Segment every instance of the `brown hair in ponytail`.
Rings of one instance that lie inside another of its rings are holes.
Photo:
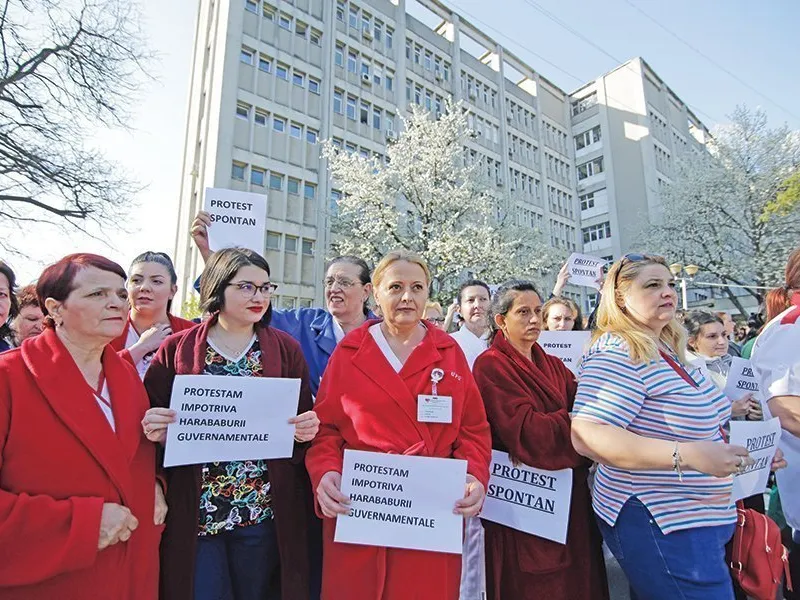
[[[796,293],[800,293],[800,247],[791,253],[788,259],[785,274],[785,285],[779,288],[775,289],[769,291],[766,297],[766,305],[767,321],[771,320],[788,308],[791,302],[792,292]]]

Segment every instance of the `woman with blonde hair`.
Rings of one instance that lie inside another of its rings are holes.
[[[467,461],[467,475],[464,491],[452,498],[454,512],[467,517],[476,515],[481,508],[487,483],[491,439],[482,401],[466,359],[453,338],[422,319],[431,277],[426,263],[416,254],[402,250],[389,253],[381,261],[373,273],[374,294],[385,320],[371,320],[348,335],[339,345],[324,373],[315,407],[321,422],[320,432],[306,455],[306,463],[316,494],[318,515],[323,516],[323,597],[356,600],[398,600],[402,598],[454,600],[458,599],[461,562],[460,555],[334,542],[336,516],[350,512],[349,500],[341,491],[344,450],[351,449],[401,455],[462,459]],[[436,423],[418,419],[417,401],[433,392],[451,399],[451,417]]]
[[[583,319],[579,306],[573,301],[568,298],[562,297],[552,297],[544,305],[542,309],[543,329],[553,331],[578,331],[583,329]]]
[[[674,280],[663,257],[630,253],[613,265],[605,281],[592,344],[580,367],[578,389],[572,415],[572,441],[577,452],[600,463],[594,482],[593,505],[604,540],[621,565],[637,597],[653,600],[682,599],[733,600],[733,591],[725,555],[725,545],[733,535],[736,517],[735,508],[730,502],[733,476],[754,462],[744,447],[725,444],[720,427],[730,418],[731,404],[712,382],[686,366],[686,332],[675,318],[677,303]]]

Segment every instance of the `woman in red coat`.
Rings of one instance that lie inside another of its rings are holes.
[[[344,449],[433,457],[466,459],[468,475],[463,499],[453,498],[455,512],[472,517],[480,510],[488,477],[490,454],[489,430],[481,400],[463,352],[449,335],[422,320],[430,282],[429,270],[421,258],[411,252],[399,251],[386,255],[372,275],[375,295],[385,321],[370,321],[346,336],[334,353],[325,372],[315,406],[321,422],[320,432],[307,453],[306,462],[316,494],[320,514],[324,517],[323,600],[455,600],[459,593],[461,559],[459,555],[334,542],[335,516],[348,513],[347,499],[340,490]],[[443,375],[437,386],[439,394],[452,397],[452,422],[447,424],[417,421],[417,395],[431,393],[431,378],[434,371]]]
[[[165,253],[148,251],[137,256],[132,262],[127,286],[131,309],[124,330],[111,344],[121,356],[134,365],[142,378],[160,345],[169,335],[192,327],[195,323],[170,314],[172,300],[177,290],[177,275],[171,260]]]
[[[542,470],[573,469],[573,484],[567,540],[565,545],[484,520],[487,570],[487,590],[489,600],[520,600],[549,599],[590,600],[609,598],[601,545],[601,538],[594,522],[587,479],[590,462],[576,453],[571,444],[569,414],[577,388],[574,376],[558,358],[546,354],[536,342],[543,325],[541,298],[532,283],[521,281],[505,283],[495,294],[491,307],[490,321],[494,335],[490,348],[476,360],[473,372],[485,404],[492,435],[492,448],[509,454],[511,459]]]
[[[124,269],[105,258],[89,254],[70,255],[44,270],[37,284],[38,297],[49,315],[44,333],[24,341],[21,347],[0,355],[0,596],[5,600],[153,600],[157,598],[159,540],[166,507],[155,473],[155,446],[142,435],[140,422],[149,405],[143,386],[132,366],[106,345],[120,334],[125,322],[126,298]]]
[[[309,600],[309,555],[306,532],[312,514],[310,485],[303,461],[306,443],[315,436],[320,423],[313,411],[307,366],[300,347],[289,335],[270,327],[270,297],[277,286],[271,283],[269,266],[265,259],[251,250],[228,248],[211,255],[200,281],[201,305],[213,318],[168,338],[157,353],[143,379],[152,405],[141,424],[151,441],[164,442],[167,423],[175,421],[176,412],[168,409],[175,376],[185,374],[216,376],[289,378],[301,380],[298,416],[289,421],[296,425],[293,458],[240,460],[173,467],[166,469],[170,510],[161,550],[161,597],[165,600]]]

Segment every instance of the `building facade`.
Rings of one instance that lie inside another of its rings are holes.
[[[200,0],[191,78],[175,252],[181,293],[189,288],[203,267],[188,235],[191,221],[202,206],[205,187],[219,187],[268,195],[267,231],[264,252],[279,288],[273,303],[283,309],[321,304],[325,256],[330,243],[330,221],[339,193],[321,156],[319,142],[328,139],[347,151],[384,160],[387,143],[399,133],[402,113],[414,102],[434,112],[441,111],[447,98],[464,102],[473,134],[465,155],[480,162],[502,195],[511,199],[518,223],[542,231],[545,241],[567,253],[577,251],[611,258],[620,256],[631,244],[637,220],[657,211],[659,185],[668,185],[670,158],[685,147],[703,143],[706,129],[640,58],[632,61],[569,95],[438,0],[417,2],[439,23],[432,28],[410,14],[404,0]],[[568,287],[567,295],[581,300],[582,289]]]
[[[661,190],[672,183],[674,159],[686,152],[702,150],[711,136],[705,126],[643,59],[637,57],[571,93],[571,133],[575,148],[577,195],[580,212],[581,240],[584,252],[611,260],[644,243],[641,234],[649,222],[658,222]],[[587,301],[591,307],[596,301],[596,294],[589,294]]]

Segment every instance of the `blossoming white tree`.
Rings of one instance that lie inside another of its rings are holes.
[[[333,251],[339,254],[354,254],[375,262],[391,250],[401,248],[418,252],[426,259],[432,271],[434,295],[447,299],[462,278],[470,274],[490,282],[500,282],[511,277],[537,279],[561,258],[558,253],[544,243],[540,231],[516,225],[511,198],[501,195],[487,180],[482,165],[465,160],[465,148],[471,134],[465,113],[460,104],[448,104],[439,119],[415,105],[409,118],[403,120],[403,130],[398,139],[388,146],[386,164],[343,151],[327,141],[323,148],[335,185],[343,194],[332,217]]]
[[[662,192],[663,216],[644,236],[649,250],[662,253],[669,258],[699,265],[702,271],[724,283],[743,285],[745,290],[757,300],[763,295],[756,287],[781,284],[787,254],[800,243],[800,206],[795,202],[784,201],[776,206],[779,194],[787,189],[787,181],[800,165],[800,136],[785,126],[774,129],[768,128],[766,114],[760,110],[753,112],[739,106],[732,116],[731,123],[717,131],[708,153],[689,153],[677,160],[673,184]],[[726,288],[729,297],[745,315],[746,313],[738,299]]]

